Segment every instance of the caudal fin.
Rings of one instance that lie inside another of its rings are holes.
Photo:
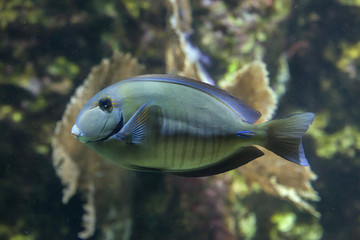
[[[283,118],[270,121],[264,124],[267,128],[267,141],[266,148],[271,151],[285,159],[303,166],[307,166],[309,165],[304,153],[304,150],[302,144],[302,137],[305,133],[311,124],[315,116],[313,113],[298,113]]]

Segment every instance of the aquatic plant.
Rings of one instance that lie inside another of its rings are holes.
[[[98,91],[104,86],[134,75],[138,75],[142,71],[143,67],[136,62],[130,55],[115,53],[111,61],[105,59],[99,66],[94,67],[82,86],[78,88],[67,107],[62,120],[56,127],[55,134],[52,144],[54,149],[53,156],[54,166],[64,186],[63,195],[63,203],[67,203],[72,196],[79,190],[83,191],[87,199],[84,206],[85,214],[83,218],[84,230],[78,236],[82,238],[88,238],[94,233],[96,225],[96,208],[105,214],[101,218],[106,219],[106,214],[117,212],[116,216],[125,216],[129,213],[125,207],[129,204],[126,200],[129,195],[128,193],[122,196],[122,192],[126,192],[123,185],[129,174],[122,169],[113,167],[110,163],[106,163],[99,157],[91,152],[81,144],[77,142],[73,142],[73,138],[70,134],[72,125],[75,120],[78,113],[86,102],[94,92]],[[120,201],[126,202],[120,205]],[[115,226],[112,231],[116,231]],[[126,189],[130,186],[125,186]]]

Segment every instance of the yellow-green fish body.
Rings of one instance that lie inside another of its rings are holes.
[[[148,170],[168,172],[186,176],[203,176],[215,174],[236,168],[262,155],[258,149],[249,146],[256,144],[264,146],[293,162],[303,165],[307,165],[301,143],[301,137],[307,129],[313,118],[312,113],[297,114],[290,117],[258,125],[252,124],[259,118],[260,114],[226,92],[209,85],[191,79],[170,75],[144,75],[121,81],[99,92],[88,102],[79,115],[72,131],[78,139],[86,144],[104,158],[113,162],[123,167],[138,170]],[[282,134],[287,134],[291,128],[295,129],[284,143]],[[283,125],[286,131],[281,131]],[[280,133],[280,139],[276,138]],[[272,130],[276,132],[271,135]]]

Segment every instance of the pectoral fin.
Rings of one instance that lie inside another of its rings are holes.
[[[120,131],[116,135],[117,138],[129,144],[138,144],[144,142],[146,137],[154,126],[154,122],[159,123],[161,119],[161,110],[159,106],[154,105],[150,106],[150,100],[140,107],[137,111],[129,120]]]
[[[138,110],[130,119],[119,132],[116,136],[128,143],[141,143],[143,140],[148,130],[149,110],[149,104],[150,102],[148,101],[138,109]]]

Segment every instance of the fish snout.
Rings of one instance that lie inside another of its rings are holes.
[[[73,127],[72,128],[72,132],[71,130],[72,134],[74,134],[76,138],[81,136],[81,133],[79,129],[75,123]]]
[[[80,130],[76,124],[73,125],[75,126],[73,126],[71,131],[74,136],[75,134],[75,139],[81,142],[85,143],[89,141],[89,138],[84,136],[84,133]]]

